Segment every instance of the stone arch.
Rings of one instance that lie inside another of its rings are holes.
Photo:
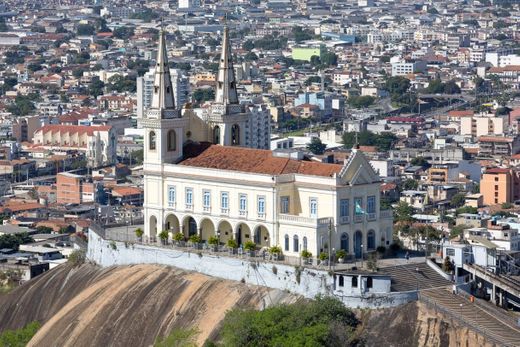
[[[226,220],[221,220],[217,225],[217,230],[220,234],[219,238],[221,243],[227,243],[228,240],[233,238],[233,230],[232,226],[230,222]]]
[[[157,233],[157,217],[153,215],[149,217],[149,237],[152,242],[156,239]]]
[[[375,250],[376,246],[376,244],[375,231],[371,229],[371,230],[368,231],[367,236],[367,251],[370,250]]]
[[[293,234],[293,242],[292,251],[298,253],[299,251],[299,246],[300,248],[299,241],[299,236],[295,234],[294,236]]]
[[[258,225],[255,227],[254,238],[254,242],[261,247],[270,247],[270,237],[268,229],[263,225]]]
[[[186,238],[189,238],[190,236],[198,234],[197,223],[195,219],[192,216],[188,215],[184,217],[183,222],[183,233]]]
[[[289,243],[290,243],[289,239],[289,235],[287,234],[285,234],[284,239],[284,251],[288,251],[290,250],[289,246],[290,247]]]
[[[209,238],[216,235],[216,231],[213,222],[208,218],[204,218],[200,223],[200,233],[202,240],[208,242]]]
[[[249,241],[253,241],[253,237],[252,236],[250,227],[246,224],[244,223],[240,223],[236,226],[235,231],[236,239],[238,244],[241,245],[245,244],[245,242]]]
[[[165,220],[165,229],[173,234],[174,234],[180,231],[180,224],[179,219],[176,215],[171,213],[172,214],[168,214]]]

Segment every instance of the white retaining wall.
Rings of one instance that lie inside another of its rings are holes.
[[[393,293],[377,295],[341,296],[333,292],[334,278],[325,271],[297,267],[274,263],[262,262],[224,256],[216,254],[201,253],[193,249],[179,250],[108,240],[106,240],[90,229],[87,255],[88,259],[104,267],[119,265],[146,264],[158,264],[167,265],[189,271],[195,271],[203,274],[228,280],[240,281],[249,284],[284,290],[309,298],[313,298],[317,295],[333,295],[342,300],[347,307],[356,308],[373,308],[394,307],[417,299],[416,293]]]

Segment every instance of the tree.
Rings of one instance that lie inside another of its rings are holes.
[[[407,203],[402,201],[398,203],[398,204],[394,211],[394,218],[396,222],[412,223],[413,219],[413,208]]]
[[[370,106],[375,102],[375,98],[371,96],[353,96],[348,99],[348,104],[354,108],[366,108]]]
[[[410,159],[410,164],[414,166],[420,166],[424,168],[427,168],[431,166],[427,160],[424,157],[420,156],[421,157],[416,157],[411,160]]]
[[[43,226],[38,226],[37,228],[37,232],[41,234],[51,234],[53,231],[53,229],[49,227]]]
[[[81,78],[83,75],[85,71],[85,69],[81,68],[77,68],[72,71],[72,75],[77,79]]]
[[[17,95],[15,99],[15,103],[9,106],[8,106],[7,110],[14,115],[19,116],[25,116],[31,113],[35,110],[34,101],[38,101],[42,99],[38,94],[34,94],[24,95]]]
[[[255,48],[254,42],[253,41],[248,39],[243,43],[242,48],[247,51],[250,51]]]
[[[401,76],[391,76],[393,77],[388,77],[386,81],[385,86],[391,96],[392,100],[395,101],[404,95],[409,90],[410,86],[410,80],[407,79]]]
[[[77,27],[77,35],[82,36],[89,36],[94,34],[95,32],[95,27],[89,24],[79,24]]]
[[[447,273],[450,273],[454,270],[453,265],[449,256],[446,256],[443,263],[442,268],[443,271]]]
[[[325,146],[327,145],[322,143],[321,139],[317,137],[313,137],[311,140],[311,142],[307,144],[307,149],[311,151],[312,153],[316,155],[320,155],[323,154],[327,146]]]
[[[321,67],[337,66],[337,55],[333,52],[324,52],[320,58],[321,62]]]
[[[19,249],[19,245],[27,243],[34,242],[33,238],[31,237],[26,233],[23,233],[19,234],[15,234],[17,235],[9,234],[1,235],[0,238],[0,249],[4,248],[8,248],[12,249],[17,250]]]
[[[254,61],[258,60],[258,56],[253,52],[249,52],[244,56],[244,60],[247,61]]]
[[[450,202],[450,205],[455,208],[457,208],[464,205],[466,196],[466,194],[462,193],[456,193],[452,198]]]
[[[416,190],[418,187],[418,181],[410,178],[407,178],[401,183],[400,188],[401,191],[406,190]]]
[[[353,313],[348,309],[336,298],[318,296],[315,301],[273,306],[260,311],[253,309],[243,309],[237,308],[228,312],[224,318],[221,336],[223,345],[231,347],[246,346],[335,346],[356,345],[357,341],[354,332],[359,322]]]
[[[114,75],[108,79],[107,87],[108,91],[116,91],[120,93],[125,92],[130,92],[132,93],[136,91],[136,80],[135,76],[130,76]]]
[[[130,27],[128,27],[122,26],[115,29],[114,28],[113,35],[114,37],[120,39],[127,40],[131,38],[134,34],[134,29]]]
[[[470,214],[474,214],[478,213],[478,209],[474,207],[470,206],[464,206],[455,210],[455,214],[456,216],[460,214],[466,213]]]
[[[452,227],[450,231],[450,237],[457,237],[461,235],[463,235],[465,229],[471,228],[472,227],[467,225],[461,224],[463,225],[457,225]]]
[[[169,234],[167,230],[163,230],[158,234],[160,235],[158,235],[162,243],[162,244],[166,244],[168,239]]]
[[[198,104],[207,101],[213,100],[215,97],[215,93],[214,89],[210,89],[206,88],[204,89],[197,89],[193,92],[192,97]]]
[[[455,82],[456,81],[448,81],[444,86],[444,90],[442,91],[446,94],[459,94],[461,93],[461,89],[460,88]]]
[[[300,43],[304,41],[309,40],[313,37],[313,33],[309,30],[305,30],[301,27],[300,26],[296,26],[292,28],[292,33],[296,42],[296,43]]]
[[[0,346],[11,346],[13,347],[26,346],[42,325],[38,321],[33,321],[22,328],[15,330],[7,330],[3,331],[0,335]]]
[[[99,79],[100,78],[96,76],[91,79],[91,81],[88,87],[88,93],[94,97],[97,98],[97,96],[102,95],[103,95],[104,82],[103,82]]]
[[[358,144],[365,146],[376,146],[379,151],[387,151],[392,148],[394,143],[398,140],[394,133],[387,132],[383,132],[380,134],[375,134],[369,131],[362,131],[357,134]],[[351,148],[355,145],[356,141],[356,132],[345,132],[342,136],[342,140],[345,148]]]

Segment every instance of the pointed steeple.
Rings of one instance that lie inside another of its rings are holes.
[[[222,46],[222,50],[219,65],[219,69],[217,77],[217,85],[215,102],[227,105],[234,104],[238,104],[238,99],[237,88],[233,66],[228,27],[225,25]]]
[[[161,29],[159,39],[159,44],[154,75],[154,86],[152,101],[150,109],[155,111],[160,110],[160,118],[170,118],[172,113],[168,112],[164,113],[165,110],[175,110],[175,101],[168,62],[166,44],[164,29]]]

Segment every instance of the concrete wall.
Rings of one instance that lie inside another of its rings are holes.
[[[90,229],[87,255],[88,259],[104,267],[119,265],[144,264],[159,264],[171,266],[189,271],[194,271],[210,276],[278,289],[301,295],[307,298],[313,298],[317,295],[334,295],[341,299],[347,307],[358,308],[379,308],[396,306],[417,299],[409,293],[395,293],[380,295],[341,296],[334,293],[334,279],[325,271],[301,268],[280,264],[255,261],[250,261],[246,259],[227,257],[216,254],[201,253],[193,249],[184,251],[109,240],[104,239],[94,231]]]

